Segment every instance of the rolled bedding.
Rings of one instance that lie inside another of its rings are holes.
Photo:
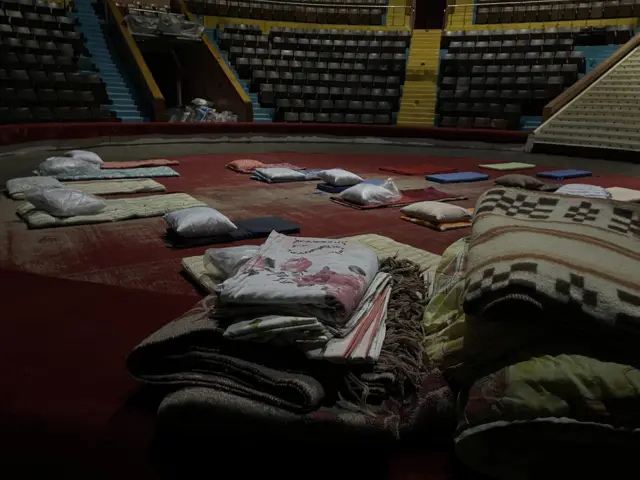
[[[640,306],[640,236],[635,225],[640,217],[640,207],[599,198],[582,198],[496,187],[482,194],[476,205],[471,237],[451,246],[443,255],[433,280],[431,295],[423,319],[426,352],[444,372],[458,398],[459,408],[456,451],[460,459],[474,470],[494,478],[596,478],[632,467],[640,426],[640,375],[637,348]]]

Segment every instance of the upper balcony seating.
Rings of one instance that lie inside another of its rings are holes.
[[[192,12],[199,15],[207,15],[242,18],[326,24],[381,25],[385,14],[387,14],[387,0],[311,0],[307,2],[289,5],[284,2],[280,3],[234,0],[189,0],[189,7]],[[339,7],[339,3],[344,3],[345,7]]]
[[[259,93],[260,106],[276,108],[275,121],[284,121],[387,124],[391,122],[393,113],[398,111],[406,67],[406,54],[410,37],[407,32],[385,32],[334,30],[312,30],[281,28],[273,28],[267,36],[256,27],[230,25],[217,36],[221,49],[228,52],[228,58],[240,77],[249,81],[251,90]]]
[[[548,22],[611,18],[627,18],[640,16],[640,0],[619,0],[597,1],[533,3],[519,6],[511,4],[503,6],[497,5],[501,0],[479,0],[475,16],[475,24],[513,23]],[[491,6],[482,6],[483,3],[491,3]],[[465,8],[475,8],[473,7],[461,7]],[[510,3],[509,0],[502,0]]]
[[[78,60],[84,49],[84,39],[75,29],[74,21],[66,15],[65,9],[59,4],[48,4],[39,0],[17,0],[0,2],[0,123],[17,123],[35,121],[51,122],[58,121],[115,120],[106,105],[108,101],[105,87],[99,75],[94,73],[78,72]]]

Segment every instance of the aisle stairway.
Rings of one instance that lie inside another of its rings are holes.
[[[414,30],[412,38],[407,67],[407,75],[404,87],[397,124],[405,125],[434,126],[437,91],[438,66],[441,35],[441,30]]]
[[[206,34],[227,64],[229,68],[242,88],[247,94],[252,102],[253,112],[253,122],[264,123],[273,122],[274,113],[275,113],[274,109],[261,107],[259,101],[257,93],[250,92],[249,83],[239,77],[237,72],[230,62],[228,58],[227,52],[221,51],[217,42],[215,29],[205,29]]]
[[[533,139],[534,145],[557,145],[640,151],[640,118],[638,114],[640,107],[640,47],[638,47],[570,103],[536,130]]]
[[[85,36],[85,45],[90,54],[91,58],[106,86],[107,94],[112,103],[111,109],[122,122],[143,122],[147,120],[141,115],[139,106],[135,99],[134,92],[130,82],[124,77],[121,70],[119,70],[107,43],[102,28],[104,21],[96,15],[94,0],[75,0],[76,11],[72,14],[78,21],[77,29]]]

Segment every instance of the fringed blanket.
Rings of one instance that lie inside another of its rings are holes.
[[[640,326],[640,206],[602,199],[574,197],[494,187],[478,199],[472,230],[472,240],[469,247],[464,309],[467,314],[487,318],[513,320],[529,313],[535,316],[543,312],[566,318],[587,317],[606,324],[637,331]]]
[[[244,423],[259,429],[273,426],[290,431],[292,435],[314,436],[329,439],[347,432],[376,442],[397,439],[404,435],[430,433],[437,434],[452,427],[452,394],[437,368],[423,361],[423,335],[421,322],[426,293],[420,267],[409,261],[383,260],[380,270],[393,276],[393,284],[387,317],[387,333],[379,361],[374,365],[348,366],[309,361],[300,351],[229,340],[223,337],[224,325],[213,319],[214,297],[210,296],[182,317],[159,330],[134,349],[128,360],[129,371],[140,381],[167,387],[190,387],[168,395],[160,409],[161,421],[178,425],[195,416],[212,427],[226,424],[226,419],[242,419]]]

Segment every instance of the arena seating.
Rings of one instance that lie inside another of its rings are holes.
[[[502,0],[479,0],[474,23],[480,24],[538,22],[584,20],[588,19],[617,18],[640,17],[640,0],[620,0],[598,1],[543,3],[534,3],[526,5],[514,6],[510,0],[503,0],[511,3],[504,6],[496,5]],[[482,6],[483,3],[491,3],[491,6]]]
[[[253,1],[221,0],[191,0],[188,5],[192,13],[200,15],[210,15],[268,20],[289,21],[326,24],[347,24],[382,25],[384,16],[387,12],[387,0],[310,0],[290,5],[282,3],[273,3]],[[344,9],[335,5],[345,3]]]
[[[541,115],[544,105],[576,81],[579,75],[585,73],[585,53],[573,49],[577,45],[601,45],[626,43],[633,34],[633,27],[627,25],[612,27],[598,27],[535,29],[488,31],[444,32],[442,46],[448,52],[441,57],[439,80],[438,109],[441,127],[519,129],[520,117]]]
[[[108,107],[102,105],[108,102],[104,85],[98,74],[78,73],[78,58],[84,50],[84,41],[81,35],[75,31],[74,21],[68,17],[62,5],[50,4],[40,0],[14,0],[0,2],[0,123],[12,123],[66,121],[115,120]]]
[[[240,78],[250,79],[252,91],[259,92],[260,106],[276,108],[275,121],[338,123],[366,123],[389,124],[393,119],[393,112],[398,112],[405,72],[407,51],[411,33],[402,31],[378,31],[320,30],[273,28],[267,36],[256,26],[234,25],[226,27],[218,36],[219,47],[227,53]]]

